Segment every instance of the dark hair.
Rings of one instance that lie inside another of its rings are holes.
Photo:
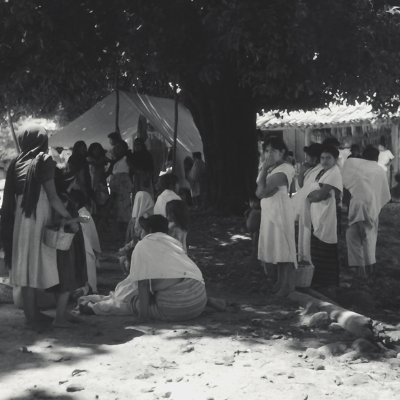
[[[367,145],[362,154],[362,157],[367,160],[372,161],[376,161],[377,163],[379,156],[379,150],[375,147],[372,145]]]
[[[322,144],[321,153],[322,156],[322,153],[328,153],[332,155],[335,159],[338,159],[339,155],[339,151],[335,146],[327,144],[323,145]]]
[[[84,146],[87,152],[87,146],[85,142],[83,141],[78,141],[76,142],[75,142],[73,146],[72,151],[73,154],[76,153],[79,149],[80,148]]]
[[[181,200],[170,200],[166,205],[166,211],[167,219],[172,222],[176,225],[183,230],[187,231],[189,223],[189,211],[187,206],[185,202]]]
[[[168,234],[168,221],[164,216],[160,215],[154,215],[147,217],[143,217],[143,216],[139,218],[139,222],[140,226],[144,229],[147,234],[150,233],[155,233],[159,232],[163,233]]]
[[[90,145],[88,149],[88,155],[93,156],[95,151],[98,150],[100,151],[102,155],[105,155],[106,153],[105,149],[104,149],[100,143],[96,142],[95,142],[91,144]]]
[[[337,147],[341,146],[339,140],[335,137],[327,137],[327,139],[326,137],[322,143],[323,146],[327,145]]]
[[[171,173],[169,173],[162,175],[159,179],[159,187],[161,192],[167,189],[174,189],[178,182],[178,179],[176,175]]]
[[[129,147],[127,143],[123,140],[122,140],[118,142],[117,142],[115,146],[115,147],[119,148],[126,153],[129,149]]]
[[[314,158],[320,159],[322,145],[318,143],[312,143],[308,146],[305,146],[304,148],[304,152],[311,157],[316,157]]]
[[[120,133],[116,132],[111,132],[111,133],[107,135],[109,139],[116,142],[123,141],[121,136]]]
[[[268,138],[264,141],[263,146],[263,150],[265,151],[268,146],[270,146],[274,149],[276,150],[283,151],[285,157],[287,156],[289,152],[288,148],[283,139],[274,136],[269,138]]]
[[[352,144],[350,149],[352,153],[355,152],[359,152],[360,150],[360,146],[357,144]]]

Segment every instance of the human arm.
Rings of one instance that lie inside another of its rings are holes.
[[[50,204],[53,209],[65,219],[71,219],[71,215],[70,214],[57,194],[56,190],[55,185],[54,179],[50,179],[42,183]]]
[[[300,167],[298,177],[298,183],[300,187],[303,187],[304,183],[305,176],[307,171],[309,171],[312,167],[311,165],[305,162]]]
[[[322,184],[320,188],[320,189],[314,191],[309,194],[307,198],[310,202],[311,203],[319,202],[328,199],[330,195],[331,189],[336,190],[335,187],[327,184]]]
[[[259,179],[256,192],[256,196],[260,199],[271,197],[278,192],[280,186],[287,186],[288,184],[287,178],[285,174],[280,172],[270,176],[268,179]]]
[[[141,321],[147,321],[149,317],[149,313],[150,293],[150,281],[148,280],[141,280],[138,282],[139,300],[139,317]]]

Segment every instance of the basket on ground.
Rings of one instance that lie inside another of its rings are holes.
[[[55,249],[64,251],[68,250],[71,246],[75,233],[70,233],[64,231],[63,227],[58,228],[50,227],[46,227],[44,230],[43,242],[48,246]]]
[[[310,287],[311,285],[312,280],[314,271],[314,267],[312,264],[308,263],[299,263],[298,267],[296,270],[296,282],[295,286],[298,287]]]

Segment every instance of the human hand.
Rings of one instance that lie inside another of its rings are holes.
[[[67,221],[64,226],[64,231],[66,226],[68,231],[71,233],[77,233],[79,230],[79,223],[73,220],[69,221]]]

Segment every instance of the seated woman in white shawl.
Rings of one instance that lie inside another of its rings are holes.
[[[383,206],[390,201],[390,191],[385,171],[377,163],[379,154],[379,150],[369,145],[364,151],[363,155],[364,159],[351,158],[345,162],[343,170],[343,181],[344,185],[349,191],[351,195],[348,220],[349,226],[346,234],[346,238],[348,253],[348,266],[357,268],[361,277],[365,278],[372,273],[376,263],[375,252],[378,233],[379,215]]]
[[[276,265],[278,273],[278,280],[273,290],[277,292],[277,296],[285,296],[294,290],[294,268],[297,267],[294,226],[294,218],[293,211],[289,196],[289,189],[295,174],[293,166],[285,161],[288,150],[283,140],[274,137],[265,142],[264,147],[266,155],[266,160],[257,179],[257,197],[261,199],[261,218],[258,251],[258,259],[267,265]]]
[[[154,208],[154,215],[158,214],[166,217],[166,205],[169,201],[174,200],[182,200],[180,196],[177,194],[178,190],[178,180],[177,176],[171,173],[163,175],[159,178],[158,187],[160,193],[156,201]]]
[[[168,221],[160,215],[155,215],[148,218],[140,218],[141,224],[148,234],[136,245],[132,255],[130,274],[126,279],[118,284],[115,291],[106,296],[83,296],[79,301],[81,313],[104,315],[113,315],[133,314],[142,320],[181,321],[195,318],[201,314],[207,303],[207,297],[203,277],[195,263],[187,256],[179,242],[167,234],[168,230]]]
[[[154,202],[152,197],[150,193],[146,191],[138,191],[135,196],[131,219],[128,226],[127,233],[126,241],[127,243],[133,240],[135,242],[136,242],[143,238],[143,230],[139,223],[139,218],[143,216],[147,217],[153,214],[154,206]]]
[[[339,282],[338,236],[337,233],[338,224],[336,210],[343,188],[341,172],[337,164],[339,152],[336,148],[330,145],[323,145],[320,161],[322,168],[315,179],[315,188],[308,194],[307,199],[311,206],[304,206],[304,221],[312,224],[311,247],[311,261],[315,268],[312,284],[314,286],[322,287],[337,286]]]

